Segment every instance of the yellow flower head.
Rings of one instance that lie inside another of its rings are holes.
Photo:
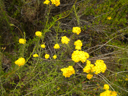
[[[117,92],[116,91],[112,91],[111,94],[111,96],[117,96]]]
[[[71,57],[74,62],[79,62],[80,60],[83,64],[87,59],[88,57],[89,59],[89,54],[86,52],[77,50],[72,53],[72,57]]]
[[[57,57],[57,55],[54,55],[53,58],[56,59]]]
[[[65,36],[64,36],[62,37],[61,38],[61,42],[64,44],[69,44],[67,43],[71,40]]]
[[[35,34],[36,36],[41,37],[42,36],[42,32],[38,31],[36,31]]]
[[[108,84],[104,84],[104,88],[102,89],[108,90],[109,89],[109,85]]]
[[[60,4],[60,0],[51,0],[52,4],[55,4],[55,6],[59,6]]]
[[[95,65],[92,70],[93,73],[94,71],[96,75],[100,73],[100,72],[104,73],[105,72],[107,68],[106,65],[103,60],[96,60]]]
[[[51,2],[49,0],[45,0],[43,3],[47,5]]]
[[[107,17],[108,21],[109,20],[113,19],[111,17]]]
[[[16,65],[21,66],[25,64],[25,59],[22,57],[19,58],[19,59],[15,61],[15,63]]]
[[[89,54],[87,52],[81,51],[80,50],[80,54],[79,57],[81,62],[84,63],[87,59],[88,57],[89,59]]]
[[[61,71],[63,72],[63,76],[64,76],[66,77],[64,78],[69,77],[73,74],[75,74],[75,70],[74,70],[73,66],[70,66],[66,68],[62,68]]]
[[[72,32],[77,34],[78,36],[81,32],[81,28],[79,27],[73,27]]]
[[[39,57],[38,54],[33,54],[33,57]]]
[[[54,49],[59,49],[60,48],[59,44],[55,44],[54,47]]]
[[[83,72],[89,73],[92,72],[92,67],[93,69],[94,65],[90,63],[92,62],[88,60],[86,61],[86,65],[83,69]]]
[[[20,38],[19,41],[20,44],[25,44],[26,43],[26,39]]]
[[[49,54],[45,54],[45,59],[47,59],[51,56]]]
[[[101,93],[100,92],[100,96],[117,96],[117,92],[115,91],[107,90],[105,91]]]
[[[87,79],[91,80],[90,79],[94,76],[91,74],[87,74]]]
[[[78,40],[74,42],[75,48],[75,49],[80,50],[81,50],[82,43],[81,40]]]
[[[45,44],[41,44],[41,48],[45,48]]]
[[[100,96],[111,96],[110,93],[111,95],[111,91],[109,90],[107,90],[105,91],[101,93],[100,92]]]

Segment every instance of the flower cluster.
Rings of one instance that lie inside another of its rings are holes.
[[[55,44],[54,47],[54,49],[59,49],[60,48],[59,44]]]
[[[66,77],[64,78],[69,77],[73,74],[75,74],[75,70],[74,70],[73,66],[70,66],[66,68],[62,68],[61,71],[63,72],[63,76],[64,76]]]
[[[62,36],[61,38],[61,42],[64,44],[68,44],[70,40],[70,39],[65,36]]]
[[[83,64],[89,57],[89,54],[86,52],[77,50],[73,52],[71,57],[74,62],[79,62],[80,60]]]
[[[45,44],[41,44],[41,48],[45,48]]]
[[[39,55],[37,54],[33,54],[33,57],[39,57]]]
[[[117,96],[117,92],[115,91],[113,91],[109,90],[109,85],[108,84],[104,84],[104,87],[105,91],[101,93],[100,92],[100,96]]]
[[[108,21],[109,20],[113,19],[111,17],[107,17]]]
[[[45,0],[44,3],[45,4],[47,5],[51,2],[49,0]]]
[[[54,54],[53,59],[56,59],[57,57],[57,55],[55,55]]]
[[[106,65],[103,60],[96,60],[95,65],[92,70],[93,73],[94,71],[96,75],[102,72],[103,74],[105,72],[107,68]]]
[[[45,59],[47,59],[51,56],[49,54],[45,54]]]
[[[90,80],[93,76],[93,74],[87,74],[86,78],[87,76],[87,80],[88,78]]]
[[[81,32],[81,28],[79,27],[73,27],[72,32],[77,34],[78,36]]]
[[[55,4],[55,6],[59,6],[60,4],[60,0],[51,0],[52,4]]]
[[[86,66],[83,68],[83,72],[89,73],[93,73],[97,75],[98,74],[102,72],[103,74],[105,72],[107,68],[106,65],[103,60],[96,60],[95,65],[91,64],[91,61],[87,60],[86,62]]]
[[[75,49],[80,50],[81,50],[82,44],[81,40],[78,40],[74,42],[75,48]]]
[[[41,37],[42,36],[42,32],[38,31],[36,31],[35,34],[36,36]]]
[[[51,0],[51,3],[55,5],[55,6],[59,6],[60,4],[60,0]],[[48,5],[50,2],[50,0],[45,0],[44,3],[44,4]]]
[[[26,43],[26,39],[20,38],[19,41],[20,44],[25,44]]]
[[[16,65],[21,66],[25,64],[25,59],[22,57],[19,58],[19,59],[15,61],[15,63]]]
[[[88,60],[86,61],[86,65],[83,69],[83,72],[90,73],[91,73],[94,66],[94,65],[90,63],[92,62]]]

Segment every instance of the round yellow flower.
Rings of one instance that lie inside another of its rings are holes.
[[[36,31],[35,34],[36,36],[41,37],[42,36],[42,32],[38,31]]]
[[[108,90],[109,89],[109,85],[108,84],[104,84],[104,88],[102,89]]]
[[[15,63],[16,65],[21,66],[25,64],[25,59],[22,57],[19,58],[19,59],[15,61]]]
[[[71,40],[65,36],[64,36],[62,37],[61,38],[61,42],[64,44],[69,44],[67,43]]]
[[[111,96],[110,93],[111,95],[111,91],[109,90],[107,90],[105,91],[101,93],[100,92],[100,96]]]
[[[75,49],[80,50],[81,50],[82,44],[81,40],[78,40],[74,42],[75,48]]]
[[[87,59],[88,57],[89,59],[89,54],[87,52],[76,50],[77,51],[73,51],[72,56],[73,57],[71,57],[73,61],[77,63],[77,62],[81,61],[83,64]]]
[[[87,79],[91,80],[90,79],[94,76],[91,74],[87,74]]]
[[[75,74],[75,70],[74,70],[73,66],[69,66],[68,68],[62,68],[61,71],[63,72],[63,76],[64,76],[66,77],[64,78],[69,77],[73,74]]]
[[[49,0],[45,0],[43,3],[47,5],[51,2]]]
[[[82,41],[80,40],[78,40],[74,42],[74,45],[77,46],[82,46]]]
[[[92,72],[92,67],[93,69],[94,65],[90,63],[92,62],[88,60],[86,61],[86,65],[83,69],[83,72],[89,73]]]
[[[92,69],[92,72],[95,72],[96,75],[102,72],[103,74],[105,72],[107,68],[106,65],[103,60],[96,60],[95,65]]]
[[[45,54],[45,59],[47,59],[51,56],[49,54]]]
[[[39,57],[39,55],[38,54],[34,54],[33,57]]]
[[[19,41],[20,44],[25,44],[26,43],[26,39],[20,38]]]
[[[73,27],[72,32],[77,34],[78,36],[81,32],[81,28],[79,27]]]
[[[56,59],[57,57],[57,55],[54,55],[53,58]]]
[[[41,44],[41,48],[45,48],[46,47],[45,44]]]
[[[113,19],[111,17],[107,17],[108,21],[109,20]]]
[[[55,44],[54,47],[54,49],[59,49],[60,48],[59,44]]]
[[[51,0],[52,4],[55,4],[55,6],[59,6],[60,4],[60,0]]]

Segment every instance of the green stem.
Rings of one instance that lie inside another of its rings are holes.
[[[79,15],[78,17],[76,10],[75,5],[74,3],[73,7],[75,14],[77,21],[78,26],[80,26],[80,21],[79,23],[80,19],[79,21]]]

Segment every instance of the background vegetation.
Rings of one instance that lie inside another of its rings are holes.
[[[25,96],[29,95],[52,96],[99,96],[102,91],[103,93],[103,85],[107,83],[111,85],[111,90],[115,90],[118,94],[118,96],[128,96],[128,58],[128,7],[128,0],[60,0],[61,4],[57,7],[53,5],[50,6],[43,4],[44,0],[0,0],[0,92],[1,96],[19,96],[23,95]],[[95,75],[90,81],[86,77],[86,73],[83,73],[82,67],[86,65],[82,63],[76,63],[71,60],[71,55],[74,49],[73,42],[78,39],[82,40],[83,44],[82,50],[88,52],[90,56],[89,60],[93,63],[98,59],[104,60],[107,67],[107,71],[103,74]],[[69,64],[73,66],[77,74],[71,76],[70,78],[65,78],[60,70],[62,68],[69,66]],[[19,68],[14,62],[21,56],[26,57],[27,62],[24,66]],[[61,44],[60,38],[65,35],[71,39],[70,44],[66,46]],[[73,35],[72,30],[75,25],[81,27],[82,31],[79,36]],[[18,43],[19,38],[26,38],[27,42],[24,46]],[[41,31],[44,36],[40,39],[35,36],[35,31]],[[59,43],[61,47],[59,50],[55,50],[53,47],[55,43]],[[40,43],[46,43],[46,49],[40,49]],[[50,59],[46,60],[44,57],[45,52],[50,54]],[[37,52],[40,56],[37,58],[33,58],[32,55]],[[57,59],[55,60],[51,57],[55,54],[57,54]],[[11,27],[10,24],[14,24]]]

